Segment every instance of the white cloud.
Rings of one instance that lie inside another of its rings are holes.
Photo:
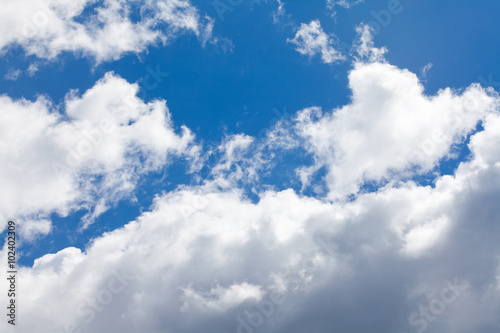
[[[407,254],[411,256],[415,255],[419,255],[423,252],[433,247],[439,239],[442,234],[447,226],[447,218],[440,218],[421,225],[413,228],[411,231],[407,232],[404,238],[406,242],[406,246],[404,250]]]
[[[13,219],[20,221],[44,220],[53,212],[64,216],[77,209],[86,208],[91,212],[84,219],[84,227],[116,201],[131,194],[139,177],[148,172],[158,170],[168,164],[173,156],[197,154],[197,149],[192,144],[194,136],[187,128],[182,127],[181,133],[176,133],[164,101],[158,100],[146,104],[137,97],[138,87],[113,74],[109,73],[81,96],[74,91],[67,95],[63,106],[55,106],[44,97],[39,97],[36,101],[14,100],[6,96],[0,96],[0,160],[5,161],[0,171],[0,177],[3,189],[1,193],[0,214],[2,220]],[[37,228],[26,228],[28,233]]]
[[[435,297],[426,298],[424,290],[445,289],[449,283],[466,284],[469,288],[448,305],[447,313],[436,328],[455,327],[466,310],[472,307],[479,309],[500,306],[500,293],[495,292],[498,264],[491,266],[500,253],[495,230],[498,207],[493,205],[500,197],[500,155],[490,156],[497,143],[486,139],[500,136],[500,115],[490,115],[484,130],[474,135],[471,142],[472,160],[461,164],[455,175],[440,177],[434,188],[420,186],[411,182],[389,185],[375,193],[363,194],[351,202],[334,204],[298,195],[291,190],[261,193],[259,203],[251,203],[238,189],[214,190],[209,186],[187,187],[158,197],[151,209],[136,220],[91,242],[84,252],[71,248],[36,259],[34,266],[20,268],[23,286],[19,299],[25,320],[20,320],[15,332],[64,332],[64,327],[77,327],[90,332],[150,332],[174,330],[178,332],[207,331],[233,331],[250,323],[263,332],[304,332],[303,327],[335,327],[341,331],[354,331],[369,324],[375,331],[388,331],[396,322],[401,331],[416,329],[408,321],[408,317]],[[466,328],[477,331],[484,325],[494,325],[495,319],[486,312],[475,311]],[[377,322],[370,316],[359,316],[359,310],[369,314],[376,310]],[[4,248],[0,260],[6,262]],[[194,208],[186,214],[185,205]],[[4,321],[0,327],[9,333]],[[3,279],[0,288],[6,287]]]
[[[337,14],[336,6],[337,7],[341,7],[345,9],[348,9],[352,7],[361,3],[364,3],[364,0],[326,0],[327,9],[329,10],[332,17],[333,17],[334,19]]]
[[[318,108],[305,109],[298,114],[296,121],[296,130],[308,143],[307,148],[315,157],[318,165],[328,167],[327,182],[330,188],[330,198],[339,198],[358,192],[360,186],[367,181],[384,181],[427,172],[433,169],[441,159],[449,156],[450,147],[463,141],[467,135],[475,130],[477,124],[495,109],[498,102],[497,96],[477,85],[472,85],[463,92],[458,92],[447,89],[440,90],[435,96],[424,95],[424,89],[415,74],[388,64],[379,62],[365,63],[358,62],[349,75],[349,84],[352,91],[352,99],[351,103],[333,111],[324,113]]]
[[[219,146],[218,150],[222,153],[221,159],[217,165],[212,169],[212,173],[216,174],[222,171],[226,171],[230,170],[237,161],[241,161],[243,157],[242,155],[246,152],[254,140],[254,138],[246,135],[239,134],[227,138],[223,144]]]
[[[27,70],[28,75],[31,77],[35,75],[35,73],[39,71],[39,67],[40,63],[36,62],[30,64]]]
[[[424,66],[421,70],[421,74],[420,76],[423,81],[426,81],[428,76],[429,71],[432,69],[433,65],[432,63],[428,63],[428,64]]]
[[[276,0],[277,4],[278,5],[275,11],[273,11],[272,15],[273,19],[273,23],[281,25],[282,28],[289,27],[294,30],[297,30],[296,24],[293,19],[291,14],[287,13],[284,1],[280,0]]]
[[[203,311],[209,311],[224,312],[247,301],[260,301],[262,298],[262,292],[258,286],[253,285],[246,283],[242,283],[238,285],[236,284],[225,288],[218,285],[213,288],[207,293],[198,293],[191,287],[181,288],[183,295],[181,296],[183,303],[182,307],[180,309],[181,312],[185,312],[194,308]]]
[[[11,70],[6,74],[5,74],[4,78],[7,80],[16,81],[18,79],[21,74],[21,70],[17,69],[18,70]]]
[[[41,220],[31,221],[24,221],[20,226],[20,235],[23,240],[30,241],[34,241],[37,237],[41,236],[45,236],[51,232],[52,228],[52,222],[46,218]]]
[[[278,8],[274,11],[272,15],[273,17],[273,23],[277,24],[278,23],[285,17],[286,13],[285,7],[283,2],[281,0],[277,0],[278,6]]]
[[[336,6],[340,6],[344,8],[349,8],[360,3],[364,2],[364,0],[327,0],[327,4],[328,8],[332,9]]]
[[[497,161],[500,154],[500,146],[497,144],[489,144],[492,142],[500,142],[500,134],[497,130],[500,126],[500,118],[496,114],[488,115],[483,123],[485,130],[475,135],[471,138],[470,147],[476,154],[478,163],[484,164],[488,164],[498,163]],[[496,168],[499,165],[495,164]]]
[[[314,20],[307,24],[302,23],[294,38],[288,41],[296,45],[296,51],[304,55],[311,57],[317,54],[321,54],[321,58],[324,63],[335,63],[346,59],[339,51],[334,48],[332,37],[326,34],[321,27],[321,24],[319,20]]]
[[[373,40],[373,27],[363,24],[357,27],[356,26],[356,31],[359,36],[358,42],[355,46],[355,50],[358,56],[356,60],[362,62],[384,62],[385,60],[384,56],[387,51],[386,47],[379,48],[375,48]]]
[[[115,60],[130,52],[136,53],[144,51],[148,46],[169,42],[178,34],[188,32],[195,34],[204,43],[211,38],[211,20],[201,17],[196,8],[190,4],[190,0],[149,0],[142,2],[130,0],[108,0],[98,3],[92,0],[79,0],[75,1],[63,0],[19,0],[21,1],[6,1],[0,14],[0,31],[9,31],[0,35],[0,50],[4,51],[11,46],[20,45],[28,55],[35,55],[40,58],[52,59],[64,52],[74,52],[93,57],[98,62]],[[132,18],[133,13],[139,15],[138,19]]]

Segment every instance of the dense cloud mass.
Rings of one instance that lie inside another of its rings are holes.
[[[357,61],[349,75],[352,103],[325,114],[316,107],[298,112],[288,133],[273,130],[265,140],[272,146],[294,133],[297,144],[315,157],[315,163],[329,170],[324,181],[330,189],[326,198],[307,197],[290,189],[261,191],[257,202],[251,201],[231,178],[233,161],[244,158],[239,152],[252,149],[254,138],[242,135],[232,137],[221,145],[222,160],[203,184],[179,187],[176,191],[158,195],[150,210],[125,226],[91,241],[84,252],[72,247],[38,258],[33,266],[21,268],[23,298],[18,332],[322,332],[413,332],[493,332],[498,325],[497,309],[500,305],[498,225],[500,190],[500,119],[497,95],[474,84],[460,93],[445,88],[433,96],[426,96],[415,74],[382,61],[366,62]],[[10,125],[1,130],[3,136],[14,136],[21,129],[26,134],[17,138],[17,146],[33,153],[18,156],[6,146],[1,153],[19,167],[2,176],[4,185],[21,178],[15,172],[31,175],[19,195],[3,201],[10,214],[33,214],[53,210],[67,213],[72,207],[86,201],[88,189],[114,193],[113,197],[134,187],[134,175],[154,170],[166,163],[168,153],[197,152],[188,129],[176,135],[163,102],[144,103],[136,97],[137,87],[110,73],[82,96],[71,94],[66,98],[64,119],[47,100],[17,101],[2,96],[3,110],[16,108],[16,112],[1,114]],[[61,180],[52,172],[51,161],[65,161],[64,143],[73,148],[101,119],[97,111],[101,105],[111,106],[108,119],[114,130],[92,153],[78,161]],[[469,136],[470,160],[462,162],[452,175],[437,176],[434,186],[422,186],[406,177],[432,170],[440,160],[453,153],[453,146],[464,141]],[[77,182],[94,174],[105,176],[98,186],[74,186]],[[383,187],[368,193],[357,191],[366,181],[387,181]],[[147,163],[138,163],[131,151],[141,155]],[[221,188],[218,175],[227,175],[225,185]],[[131,97],[123,109],[123,97]],[[43,187],[46,196],[36,194]],[[6,261],[5,247],[0,259]]]

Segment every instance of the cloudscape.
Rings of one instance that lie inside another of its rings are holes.
[[[500,331],[500,38],[499,1],[363,0],[100,0],[4,0],[0,10],[0,228],[2,232],[0,302],[3,310],[0,331],[8,333],[162,332],[253,333],[361,333],[491,333]]]

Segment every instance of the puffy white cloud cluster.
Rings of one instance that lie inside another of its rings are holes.
[[[164,101],[156,100],[146,104],[137,97],[138,87],[111,73],[107,74],[80,97],[75,90],[67,95],[63,105],[55,105],[43,96],[34,101],[14,100],[4,95],[0,97],[0,159],[4,161],[0,173],[2,187],[0,203],[0,217],[3,229],[8,218],[26,221],[22,227],[29,239],[37,233],[48,233],[50,229],[47,217],[54,212],[64,216],[80,208],[86,208],[91,211],[83,220],[84,227],[119,199],[131,194],[140,176],[168,165],[173,157],[183,155],[195,158],[198,150],[193,144],[194,135],[184,126],[179,132],[174,128]],[[35,219],[44,222],[37,226],[29,223]]]
[[[407,70],[398,68],[386,62],[384,54],[388,51],[384,48],[375,48],[371,29],[367,24],[357,27],[359,38],[354,50],[358,54],[349,75],[349,87],[352,92],[351,103],[326,113],[319,107],[311,107],[300,111],[292,122],[280,124],[270,136],[270,143],[288,149],[302,146],[314,156],[315,164],[297,170],[304,187],[308,186],[315,173],[323,167],[327,170],[326,180],[330,199],[342,199],[352,194],[357,194],[361,186],[368,183],[382,184],[431,172],[444,159],[453,158],[455,147],[465,141],[487,117],[498,114],[499,100],[498,93],[490,88],[486,89],[475,83],[463,90],[441,89],[434,95],[427,95],[417,75]]]
[[[357,63],[349,76],[352,99],[351,103],[331,112],[323,113],[320,108],[310,108],[300,112],[296,120],[296,129],[307,142],[307,150],[315,156],[318,166],[326,166],[328,170],[327,180],[332,198],[338,198],[357,193],[361,185],[370,181],[388,181],[431,171],[442,159],[450,156],[453,145],[461,143],[475,130],[477,125],[489,115],[496,111],[498,104],[498,98],[494,92],[486,90],[478,85],[472,85],[463,92],[457,92],[448,88],[441,90],[434,96],[427,96],[422,85],[415,74],[386,63]]]
[[[27,54],[43,58],[51,59],[64,52],[74,52],[95,58],[97,62],[115,60],[129,52],[142,52],[149,46],[159,43],[167,43],[180,33],[189,32],[194,34],[204,43],[211,39],[213,23],[211,19],[201,16],[196,8],[187,0],[107,0],[103,1],[87,0],[24,0],[12,1],[3,2],[0,17],[0,50],[5,50],[10,47],[20,45]]]

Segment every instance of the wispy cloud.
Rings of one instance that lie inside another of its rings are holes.
[[[334,41],[333,37],[326,34],[322,28],[319,20],[314,20],[307,24],[302,23],[294,38],[287,40],[296,46],[296,51],[304,55],[312,57],[320,53],[323,63],[330,63],[339,62],[345,60],[345,56],[334,47]]]

